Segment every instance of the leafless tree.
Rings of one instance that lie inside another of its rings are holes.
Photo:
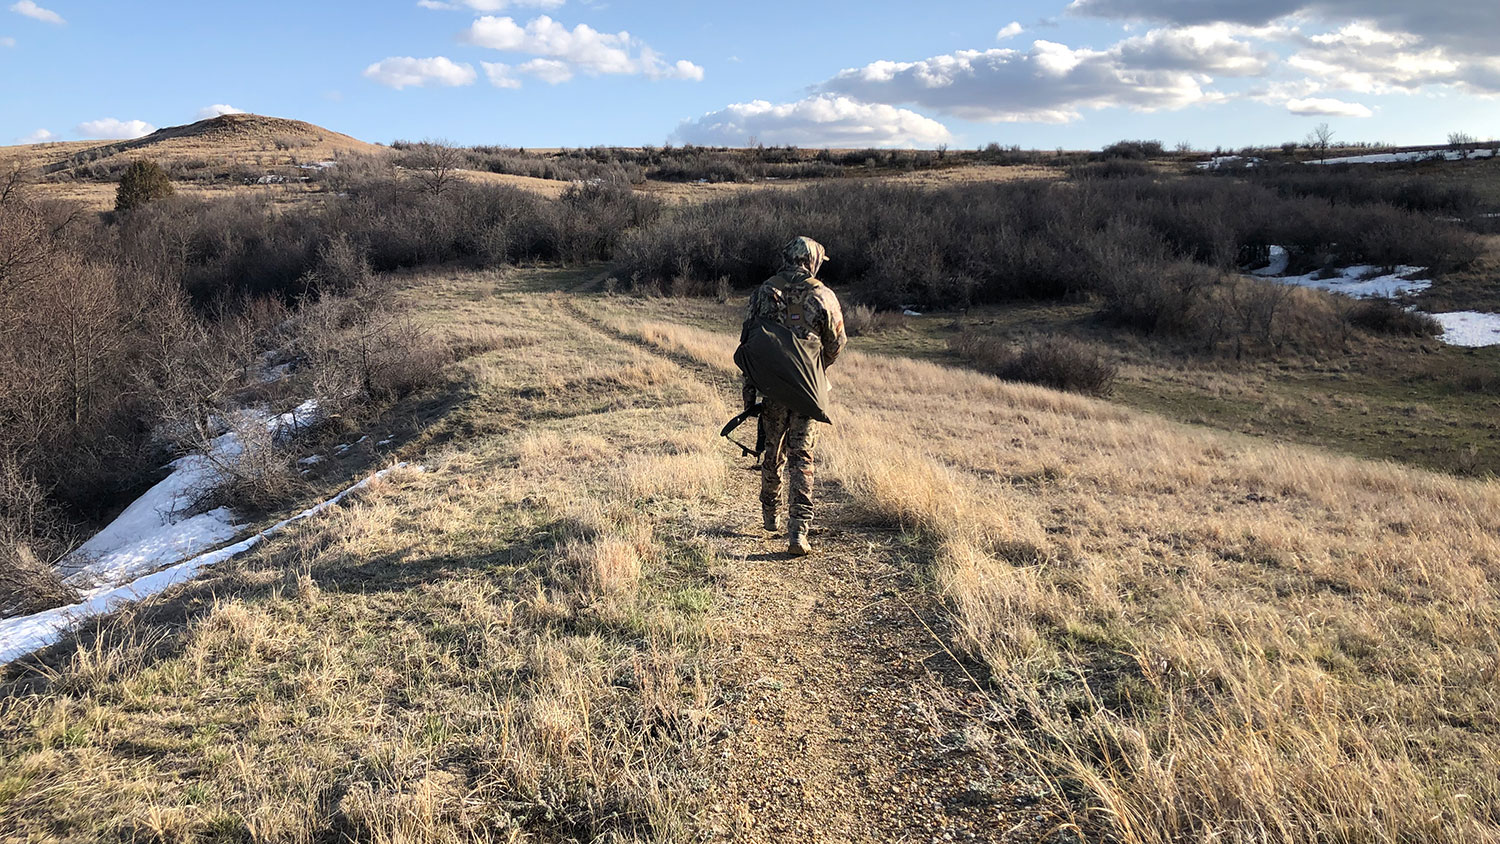
[[[1477,143],[1477,139],[1472,135],[1466,132],[1460,131],[1449,132],[1447,138],[1450,149],[1461,152],[1465,158],[1469,158],[1469,149]]]
[[[1305,142],[1308,147],[1319,151],[1321,160],[1326,161],[1327,151],[1335,134],[1326,122],[1317,125],[1308,135]]]
[[[458,172],[464,162],[464,152],[445,140],[428,140],[413,146],[406,158],[407,166],[427,191],[438,196],[458,178]]]

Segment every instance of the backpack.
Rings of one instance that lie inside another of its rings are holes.
[[[734,355],[734,361],[756,390],[774,402],[786,406],[793,412],[831,425],[827,412],[829,388],[822,361],[822,341],[816,332],[803,339],[789,328],[765,317],[754,317],[743,324],[740,343]],[[794,324],[802,324],[806,318],[803,303],[786,297],[785,280],[778,276],[771,281],[787,301],[787,318]]]

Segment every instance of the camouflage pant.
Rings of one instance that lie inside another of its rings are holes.
[[[789,516],[792,521],[808,524],[812,519],[814,470],[813,451],[815,443],[815,422],[807,417],[792,413],[786,407],[767,401],[761,416],[765,437],[765,449],[761,465],[762,473],[761,501],[763,505],[774,506],[779,503],[782,480],[782,468],[784,464],[790,473]]]

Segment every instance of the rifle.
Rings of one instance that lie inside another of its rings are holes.
[[[730,436],[738,427],[750,418],[760,416],[763,410],[764,403],[760,402],[755,404],[730,420],[721,430],[720,434],[741,449],[743,456],[750,456],[759,457],[764,450],[764,427],[758,426],[756,445],[753,450],[747,446]]]

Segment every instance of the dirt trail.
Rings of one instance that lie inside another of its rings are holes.
[[[805,842],[1037,840],[1056,824],[1032,808],[1035,787],[1030,776],[976,728],[994,705],[979,689],[978,666],[957,663],[941,642],[948,640],[945,617],[928,586],[919,582],[922,552],[893,532],[854,521],[849,496],[827,477],[819,477],[813,555],[801,559],[787,554],[785,537],[766,534],[759,523],[759,473],[740,457],[732,474],[733,495],[723,509],[694,514],[727,570],[722,616],[733,657],[721,681],[730,692],[719,714],[724,726],[714,752],[704,828],[706,840]],[[722,374],[614,331],[578,307],[569,311],[587,328],[635,345],[737,395],[738,391]]]

